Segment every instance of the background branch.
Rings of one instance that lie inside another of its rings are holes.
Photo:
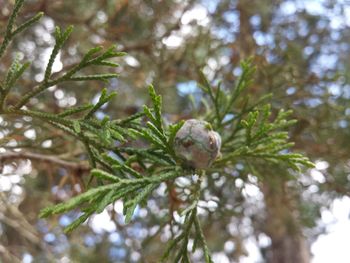
[[[64,167],[71,170],[78,170],[86,172],[90,171],[90,168],[87,162],[71,162],[60,159],[55,156],[45,155],[36,153],[26,152],[10,152],[8,151],[5,153],[0,154],[0,161],[5,161],[17,159],[29,159],[35,161],[39,161],[43,163],[47,162],[58,166]]]

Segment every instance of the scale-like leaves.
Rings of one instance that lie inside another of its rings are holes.
[[[96,177],[97,185],[88,184],[91,188],[63,203],[43,209],[40,214],[41,218],[80,209],[81,214],[64,231],[69,232],[75,229],[95,213],[100,213],[109,205],[118,200],[123,200],[125,221],[130,222],[137,206],[145,202],[156,188],[161,184],[193,172],[183,168],[174,151],[174,140],[184,121],[169,125],[163,120],[162,107],[162,97],[158,95],[152,85],[148,86],[152,106],[143,106],[143,110],[123,119],[114,120],[107,116],[100,120],[94,115],[117,94],[114,92],[107,94],[107,89],[103,89],[96,105],[91,103],[70,108],[56,114],[33,109],[29,102],[52,86],[70,81],[84,81],[99,80],[106,81],[119,75],[115,73],[97,72],[89,76],[81,71],[90,66],[116,67],[120,66],[115,61],[109,60],[126,55],[113,46],[104,51],[101,46],[90,49],[79,62],[66,71],[56,75],[52,73],[53,64],[59,53],[73,31],[73,26],[63,30],[56,26],[55,35],[56,41],[45,69],[43,81],[26,93],[22,94],[14,105],[6,105],[6,97],[18,80],[29,66],[29,62],[23,64],[16,58],[9,68],[5,77],[0,82],[0,109],[2,114],[26,116],[45,122],[75,138],[85,145],[91,168],[91,179]],[[294,145],[289,140],[287,128],[296,122],[288,118],[293,112],[271,109],[270,105],[265,103],[270,94],[253,103],[244,92],[252,81],[255,69],[250,59],[241,62],[242,73],[233,87],[227,87],[221,82],[214,89],[203,73],[199,72],[199,86],[204,94],[201,107],[205,106],[206,112],[205,119],[212,123],[213,129],[221,133],[222,139],[222,156],[214,164],[214,169],[219,172],[229,169],[234,169],[235,162],[248,160],[253,174],[256,170],[254,161],[261,159],[298,170],[300,166],[313,167],[312,163],[301,154],[291,152],[290,148]],[[190,237],[194,239],[192,251],[201,245],[206,263],[212,262],[197,212],[198,201],[201,191],[200,178],[193,186],[188,187],[189,197],[184,203],[190,204],[183,211],[185,221],[176,237],[170,241],[162,260],[168,260],[170,253],[174,255],[174,262],[189,262],[188,242]],[[39,13],[22,24],[15,29],[15,19],[24,0],[16,0],[0,49],[0,59],[13,37],[40,19],[43,14]],[[276,116],[273,120],[270,116]]]
[[[88,218],[87,214],[90,215],[95,212],[99,213],[103,211],[105,207],[119,199],[130,197],[125,204],[125,209],[124,213],[126,217],[126,223],[130,222],[136,206],[142,202],[161,182],[178,177],[179,173],[176,171],[167,172],[147,178],[143,177],[134,179],[120,179],[102,170],[95,169],[91,171],[91,175],[102,179],[114,182],[114,183],[93,188],[75,197],[64,203],[49,207],[42,210],[39,216],[42,217],[47,217],[51,215],[67,212],[77,208],[82,208],[83,205],[88,206],[83,209],[85,213],[79,218],[66,228],[66,230],[71,231],[82,223]]]

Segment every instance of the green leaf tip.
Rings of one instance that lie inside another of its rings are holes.
[[[46,218],[52,214],[52,206],[48,207],[47,207],[43,209],[39,212],[39,218]]]

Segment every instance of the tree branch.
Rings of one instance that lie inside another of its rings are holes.
[[[66,161],[58,158],[54,156],[38,154],[39,153],[21,152],[6,152],[1,154],[0,155],[0,162],[3,161],[15,159],[29,159],[35,161],[46,162],[51,163],[58,166],[64,167],[71,170],[79,170],[88,172],[90,169],[89,165],[86,162],[82,162],[78,163]]]

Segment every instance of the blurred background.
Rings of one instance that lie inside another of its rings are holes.
[[[205,234],[215,262],[221,263],[232,262],[272,262],[271,253],[299,253],[306,263],[350,262],[350,114],[350,0],[186,0],[80,0],[72,1],[26,0],[18,19],[19,23],[39,11],[45,12],[45,17],[15,40],[0,64],[0,73],[4,73],[16,55],[22,60],[34,61],[8,100],[13,100],[42,80],[44,69],[54,44],[53,32],[56,25],[66,27],[72,24],[76,28],[52,68],[58,74],[78,61],[88,49],[97,45],[108,47],[114,44],[128,55],[118,60],[120,77],[107,85],[108,89],[117,91],[119,96],[96,115],[118,118],[137,112],[148,101],[146,85],[152,83],[163,97],[166,116],[169,121],[195,116],[194,106],[201,101],[202,92],[197,85],[199,68],[214,84],[221,80],[226,87],[232,86],[240,73],[239,61],[252,56],[257,69],[255,80],[248,92],[252,101],[272,91],[272,109],[294,109],[293,117],[299,121],[290,131],[291,140],[296,142],[293,150],[304,153],[316,164],[315,168],[305,171],[292,181],[268,169],[274,179],[274,188],[259,184],[256,177],[249,175],[244,165],[238,163],[231,179],[217,174],[210,180],[201,205]],[[83,146],[51,127],[28,118],[7,118],[0,117],[0,258],[5,262],[157,262],[172,231],[167,223],[168,195],[163,184],[144,207],[137,210],[134,220],[128,225],[124,225],[121,201],[92,217],[86,224],[68,236],[61,229],[78,216],[73,213],[42,220],[37,217],[39,210],[51,203],[63,201],[81,191],[80,183],[88,175],[84,167],[68,167],[41,160],[40,156],[55,156],[80,162],[77,158],[84,150]],[[90,101],[96,101],[104,84],[99,82],[72,83],[52,87],[38,99],[33,99],[29,104],[39,109],[54,112]],[[0,40],[15,1],[0,0]],[[20,148],[37,155],[37,158],[15,155]],[[193,262],[203,262],[199,251],[193,255]],[[181,224],[181,217],[174,211],[175,224]]]

